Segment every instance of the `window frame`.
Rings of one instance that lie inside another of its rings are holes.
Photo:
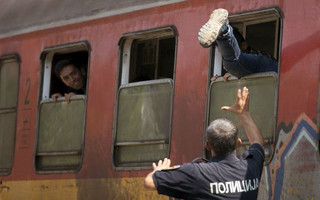
[[[173,26],[166,26],[157,28],[127,33],[123,34],[118,43],[119,47],[118,56],[118,70],[117,72],[118,82],[116,86],[115,103],[113,126],[113,134],[111,150],[112,164],[114,169],[119,170],[131,170],[150,169],[152,165],[122,166],[116,166],[115,155],[116,142],[117,130],[118,118],[119,96],[119,92],[121,87],[128,87],[141,85],[146,84],[155,84],[170,80],[172,85],[171,103],[170,112],[170,118],[168,138],[168,148],[167,152],[169,157],[171,150],[171,143],[172,121],[173,110],[174,90],[174,84],[175,72],[177,53],[177,43],[178,41],[176,28]],[[137,39],[157,39],[159,40],[168,37],[175,37],[174,65],[173,63],[173,78],[169,78],[148,80],[148,81],[129,82],[131,58],[131,49],[133,41]]]
[[[272,139],[265,141],[271,146],[265,149],[265,153],[270,155],[266,158],[265,163],[268,164],[270,163],[275,153],[274,145],[277,141],[278,138],[276,133],[277,119],[278,101],[279,83],[279,79],[281,59],[281,49],[283,29],[283,14],[280,8],[276,7],[273,7],[264,9],[257,10],[235,14],[229,16],[229,23],[243,22],[244,36],[245,37],[246,26],[256,24],[267,22],[276,21],[275,38],[275,45],[274,54],[278,61],[278,71],[277,75],[275,92],[276,92],[275,96],[274,119],[275,121],[273,129],[274,130]],[[222,61],[222,57],[220,51],[214,45],[210,49],[210,54],[208,80],[208,84],[206,110],[206,120],[204,136],[204,145],[206,140],[206,130],[210,122],[209,123],[210,84],[210,80],[212,76],[217,75],[221,76],[223,70]],[[262,76],[267,73],[258,73],[245,76],[237,80],[247,79],[245,78],[251,77]],[[208,156],[208,152],[204,149],[204,156]],[[237,79],[236,77],[230,76],[229,80]],[[218,81],[222,80],[222,77],[220,77],[216,80]],[[250,19],[256,19],[251,21]]]
[[[38,167],[37,162],[38,156],[49,155],[57,155],[62,154],[58,152],[46,153],[39,152],[38,148],[39,144],[39,138],[40,118],[41,108],[42,104],[54,102],[53,101],[50,96],[51,74],[53,69],[52,62],[55,54],[58,53],[63,54],[74,53],[82,51],[86,51],[88,54],[88,58],[86,80],[87,89],[88,87],[90,66],[90,59],[91,47],[88,41],[79,41],[79,42],[64,44],[45,48],[42,52],[40,57],[42,64],[41,88],[41,92],[39,96],[39,100],[37,116],[37,128],[35,144],[34,151],[34,168],[37,174],[46,174],[69,173],[77,173],[82,168],[85,144],[86,123],[87,111],[87,99],[88,89],[84,95],[76,95],[71,97],[71,99],[82,100],[84,101],[84,112],[82,129],[81,144],[81,151],[79,151],[81,156],[81,160],[77,169],[52,169],[48,170]],[[69,155],[75,155],[77,151],[71,151],[69,152],[65,152]],[[59,97],[56,101],[64,101],[66,97]]]
[[[17,81],[17,93],[16,106],[14,107],[4,108],[0,108],[0,114],[15,113],[16,115],[16,117],[14,123],[15,124],[13,132],[14,133],[13,138],[12,156],[12,160],[10,164],[10,166],[8,170],[4,170],[0,169],[0,176],[5,176],[10,175],[12,170],[14,161],[16,140],[17,122],[18,107],[19,101],[18,103],[20,88],[20,77],[21,61],[20,57],[18,54],[14,53],[15,54],[9,54],[1,55],[0,58],[0,69],[1,67],[1,66],[4,61],[7,62],[12,60],[17,63],[18,67]],[[1,68],[0,71],[1,73]]]
[[[123,35],[120,39],[118,45],[120,46],[119,51],[119,62],[120,60],[118,76],[119,78],[118,89],[121,85],[128,84],[129,82],[130,71],[131,55],[131,49],[133,41],[139,39],[160,39],[171,36],[171,37],[175,37],[176,41],[175,42],[175,56],[173,74],[173,80],[175,76],[176,57],[177,49],[177,32],[175,27],[173,26],[165,26],[167,27],[162,27],[158,28],[123,34]]]
[[[132,162],[130,165],[126,166],[118,166],[116,160],[115,148],[119,146],[126,146],[137,145],[156,144],[168,144],[167,154],[167,158],[170,154],[171,148],[171,140],[172,122],[173,104],[174,86],[173,81],[170,79],[157,79],[159,80],[154,80],[137,82],[124,85],[123,84],[120,88],[129,88],[139,86],[145,86],[157,84],[168,83],[171,85],[171,89],[172,89],[170,97],[171,101],[171,105],[169,109],[170,116],[169,117],[169,122],[168,127],[169,131],[168,136],[168,141],[163,140],[165,139],[157,140],[146,140],[139,142],[135,141],[131,142],[116,142],[117,136],[118,112],[119,106],[119,101],[120,89],[119,90],[117,97],[116,109],[117,108],[115,113],[113,141],[112,150],[113,166],[118,170],[130,170],[149,169],[151,165],[151,163],[147,164],[149,165],[144,165],[140,166],[137,162]]]
[[[273,114],[272,119],[269,120],[274,122],[273,123],[273,127],[271,127],[272,131],[271,138],[269,138],[264,135],[264,141],[266,145],[265,145],[264,149],[266,158],[264,159],[268,162],[269,162],[271,161],[274,153],[274,149],[271,149],[272,145],[276,143],[277,136],[276,133],[277,118],[278,102],[278,84],[279,86],[278,75],[274,72],[264,72],[262,73],[257,73],[242,77],[239,79],[234,78],[233,79],[228,81],[235,81],[238,86],[238,87],[242,85],[248,85],[247,84],[242,83],[248,80],[258,80],[261,78],[269,77],[273,77],[274,83],[274,101]],[[210,123],[210,111],[211,109],[214,105],[211,104],[211,98],[212,94],[211,93],[213,84],[221,82],[224,84],[224,82],[223,78],[218,78],[216,81],[211,83],[209,87],[207,99],[206,123],[205,130],[205,132]],[[241,147],[238,148],[239,152],[237,150],[237,155],[241,155],[243,152],[250,144],[249,140],[247,139],[242,138],[242,143]],[[232,115],[230,118],[236,118],[236,116],[225,111],[223,115],[227,116]],[[207,157],[211,157],[208,153],[205,149],[204,153]],[[206,131],[204,134],[204,145],[206,141]],[[226,116],[221,116],[223,117],[219,117],[219,118],[223,118]],[[258,125],[261,121],[257,121]],[[240,127],[239,129],[238,127],[238,131],[240,131]],[[252,83],[248,86],[250,87]],[[236,92],[236,89],[233,91]],[[234,96],[235,98],[235,94],[234,92]],[[243,129],[242,125],[241,129]],[[252,114],[256,114],[256,111],[255,113]],[[236,121],[233,122],[236,123]],[[237,123],[236,126],[238,126]],[[240,134],[239,137],[241,137]],[[233,103],[229,104],[230,105]]]
[[[229,21],[232,25],[232,23],[242,23],[241,31],[243,31],[243,37],[246,38],[246,27],[250,25],[274,21],[276,21],[275,34],[275,38],[274,45],[275,47],[273,56],[278,59],[278,73],[280,70],[280,59],[281,43],[282,33],[283,15],[279,7],[275,7],[265,9],[233,14],[229,16]],[[213,45],[210,49],[210,73],[209,73],[211,77],[216,74],[220,76],[222,75],[222,68],[223,70],[222,61],[222,57],[220,51]]]

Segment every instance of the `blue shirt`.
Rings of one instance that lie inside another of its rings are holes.
[[[257,199],[258,189],[264,161],[264,151],[261,145],[255,143],[250,146],[248,151],[245,152],[240,159],[234,154],[232,154],[225,156],[219,156],[213,157],[207,162],[200,163],[196,162],[187,163],[182,165],[178,168],[170,170],[164,170],[155,172],[153,176],[153,180],[159,194],[163,194],[177,198],[198,200],[211,199],[243,199],[248,200],[253,199]]]

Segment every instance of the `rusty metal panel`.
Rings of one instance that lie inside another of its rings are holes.
[[[128,200],[126,199],[135,200],[167,200],[170,198],[164,195],[160,195],[155,191],[147,190],[143,187],[144,181],[144,177],[139,177],[135,178],[104,178],[80,179],[38,180],[16,181],[6,181],[0,182],[0,199],[9,200],[25,199],[40,200],[46,199],[51,200],[89,200]]]
[[[149,84],[138,86],[121,87],[119,93],[118,117],[117,138],[117,142],[130,141],[156,140],[163,139],[168,139],[170,119],[172,85],[169,83]]]

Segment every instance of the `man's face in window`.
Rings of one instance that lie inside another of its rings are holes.
[[[76,89],[82,89],[84,85],[85,79],[84,81],[84,77],[82,74],[80,70],[72,65],[66,65],[60,72],[60,77],[64,84],[71,88]]]

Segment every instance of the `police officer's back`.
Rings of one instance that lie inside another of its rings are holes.
[[[212,157],[209,161],[199,162],[199,160],[176,167],[170,168],[170,159],[159,160],[158,164],[153,164],[154,170],[145,177],[145,188],[157,189],[158,193],[178,198],[187,199],[256,199],[263,165],[264,155],[263,147],[264,143],[263,138],[260,132],[252,118],[249,112],[249,91],[244,86],[243,90],[238,90],[236,103],[230,107],[225,106],[221,109],[232,112],[238,116],[245,129],[246,133],[251,145],[246,153],[240,159],[236,157],[235,150],[237,146],[241,145],[241,141],[238,137],[236,126],[230,121],[226,119],[217,119],[210,124],[207,130],[207,138],[206,147],[211,153]]]

